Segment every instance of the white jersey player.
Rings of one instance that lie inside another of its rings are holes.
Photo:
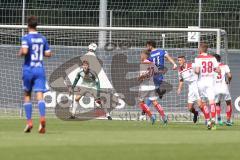
[[[208,123],[208,129],[210,129],[213,127],[214,130],[216,128],[215,123],[216,112],[215,97],[214,87],[215,83],[215,76],[214,78],[215,72],[220,73],[220,69],[218,65],[218,63],[215,57],[206,53],[208,49],[208,45],[205,43],[201,43],[200,46],[200,54],[199,56],[195,58],[195,64],[196,66],[195,71],[198,75],[198,87],[200,95],[202,99],[206,98],[208,101],[210,105],[211,109],[211,118],[212,118],[211,122]],[[206,108],[205,105],[204,108]]]
[[[163,109],[159,103],[157,101],[158,96],[156,94],[155,89],[156,89],[153,78],[155,74],[156,75],[159,72],[157,66],[153,63],[147,59],[149,57],[149,53],[147,50],[143,50],[141,54],[141,55],[140,74],[138,78],[139,82],[140,80],[139,93],[139,105],[143,112],[145,113],[151,118],[152,122],[153,123],[154,123],[156,119],[152,114],[152,113],[149,108],[145,103],[145,100],[150,99],[152,102],[155,108],[159,113],[163,120],[164,124],[167,124],[167,117],[166,117]]]
[[[190,112],[194,114],[193,118],[193,122],[195,123],[197,122],[198,114],[198,110],[197,112],[193,106],[196,101],[198,105],[202,111],[201,100],[198,89],[197,83],[198,77],[196,73],[194,71],[194,64],[190,63],[186,63],[186,61],[185,56],[179,56],[178,58],[179,70],[178,68],[179,83],[177,93],[180,94],[182,90],[184,82],[187,83],[188,87],[188,105],[187,105]],[[207,119],[209,119],[209,117],[205,117]],[[203,115],[205,116],[205,114]]]
[[[226,124],[227,126],[231,126],[233,124],[231,123],[232,107],[231,96],[229,90],[229,85],[232,78],[232,76],[228,65],[221,63],[221,56],[217,54],[214,55],[214,56],[217,60],[218,61],[221,72],[222,73],[215,74],[216,77],[215,78],[216,83],[215,86],[215,99],[217,115],[219,124],[222,125],[223,125],[221,117],[221,109],[220,104],[221,106],[221,100],[223,100],[225,101],[227,106],[226,109],[226,115],[227,119]]]

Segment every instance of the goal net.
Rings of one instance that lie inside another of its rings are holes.
[[[74,66],[78,68],[80,65],[81,57],[87,53],[89,43],[95,43],[100,45],[95,54],[102,70],[97,72],[100,80],[100,86],[104,89],[109,101],[106,103],[108,107],[115,106],[110,110],[113,118],[126,120],[137,119],[141,113],[137,104],[138,92],[135,88],[137,87],[138,83],[135,72],[139,71],[140,57],[141,50],[145,49],[146,40],[156,40],[158,48],[162,48],[168,52],[176,61],[178,56],[185,55],[188,62],[193,62],[198,53],[198,42],[203,41],[208,43],[210,53],[216,53],[221,54],[224,61],[227,61],[227,43],[226,34],[223,30],[217,29],[163,28],[125,28],[111,27],[113,28],[85,27],[51,26],[39,26],[38,30],[47,38],[53,52],[54,56],[44,61],[50,91],[45,94],[45,99],[47,107],[47,116],[56,116],[56,106],[60,103],[69,110],[71,107],[72,96],[68,96],[67,89],[63,82],[66,77],[66,73]],[[20,26],[0,25],[0,86],[1,90],[0,95],[0,116],[15,117],[25,115],[22,111],[22,105],[23,101],[21,73],[23,58],[16,56],[20,46],[20,39],[23,29],[26,33],[25,27]],[[168,70],[164,77],[164,82],[161,87],[167,90],[165,95],[159,101],[168,115],[170,120],[189,121],[191,118],[186,107],[187,99],[187,86],[185,86],[181,95],[176,94],[178,82],[178,74],[176,70],[172,70],[172,65],[166,61],[165,64]],[[87,109],[91,108],[92,102],[81,100],[80,105]],[[34,111],[34,115],[38,115],[38,112],[35,99],[33,101]],[[69,113],[61,112],[62,117],[66,119]],[[115,96],[118,98],[117,102],[113,100]],[[105,35],[99,39],[100,34]],[[158,115],[155,111],[153,107],[150,108]]]

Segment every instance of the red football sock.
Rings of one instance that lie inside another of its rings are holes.
[[[150,117],[152,117],[152,114],[148,106],[144,103],[140,103],[140,108]]]
[[[216,115],[216,108],[215,104],[211,104],[210,106],[211,110],[211,118],[214,119],[215,119]]]
[[[220,116],[221,112],[221,107],[218,105],[216,105],[216,110],[217,116]]]
[[[30,126],[33,126],[33,122],[31,118],[30,120],[27,120],[27,124]]]
[[[227,120],[231,120],[232,110],[232,105],[230,104],[231,105],[227,105],[226,112],[227,116]]]
[[[209,120],[210,118],[210,116],[208,108],[205,104],[201,109],[202,113],[203,112],[205,119],[205,120]]]
[[[158,105],[155,105],[156,110],[158,111],[162,118],[164,118],[165,114],[163,109],[160,104],[156,104]]]
[[[40,117],[40,123],[42,123],[46,122],[45,116],[41,116],[43,117]]]

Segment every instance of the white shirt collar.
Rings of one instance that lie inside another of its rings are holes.
[[[37,34],[39,32],[35,31],[34,32],[32,31],[28,33],[31,34]]]

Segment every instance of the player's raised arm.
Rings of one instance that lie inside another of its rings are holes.
[[[171,56],[167,53],[166,52],[165,56],[167,60],[171,63],[172,63],[173,67],[172,68],[173,70],[177,69],[177,65]]]

